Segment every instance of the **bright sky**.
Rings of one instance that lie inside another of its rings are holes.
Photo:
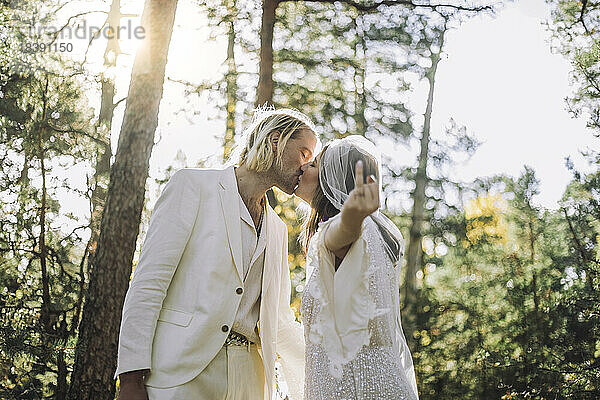
[[[441,137],[445,125],[451,117],[464,126],[483,143],[471,159],[454,170],[455,177],[463,181],[471,181],[475,178],[503,173],[518,177],[525,164],[533,167],[540,182],[540,194],[536,201],[548,208],[555,208],[572,176],[565,166],[564,159],[570,155],[577,166],[585,169],[587,165],[578,151],[594,146],[599,149],[600,145],[585,126],[584,119],[573,120],[566,110],[564,99],[570,94],[569,79],[570,63],[559,54],[552,54],[548,43],[549,35],[542,23],[548,16],[549,11],[543,0],[525,0],[507,5],[495,18],[477,17],[466,22],[457,29],[447,33],[445,55],[439,65],[436,82],[432,121],[432,137]],[[428,84],[422,84],[413,101],[419,112],[424,113]],[[417,148],[402,154],[401,157],[416,157]]]
[[[451,117],[464,124],[484,143],[469,163],[458,169],[455,173],[465,180],[498,173],[506,173],[517,176],[526,164],[534,168],[541,182],[539,202],[546,207],[554,208],[572,177],[564,165],[564,158],[571,155],[578,166],[584,167],[585,163],[578,152],[586,147],[600,149],[600,143],[585,126],[584,119],[575,120],[566,112],[564,99],[570,94],[569,79],[570,63],[560,55],[551,53],[548,43],[549,34],[540,23],[548,17],[548,9],[543,0],[526,0],[507,6],[496,19],[480,18],[468,22],[448,36],[447,58],[441,63],[437,80],[433,131]]]
[[[542,24],[548,12],[543,0],[527,0],[509,4],[495,17],[478,17],[470,20],[447,35],[444,57],[438,68],[432,125],[432,136],[440,135],[451,116],[484,143],[470,161],[455,168],[455,177],[463,181],[470,181],[476,177],[504,173],[518,176],[525,164],[534,168],[541,183],[539,204],[554,209],[571,177],[564,165],[564,158],[571,155],[578,167],[586,167],[578,151],[588,147],[599,146],[582,120],[573,120],[565,109],[564,98],[570,93],[569,82],[570,64],[560,55],[552,54],[547,41],[549,36]],[[192,100],[183,97],[181,85],[166,83],[160,110],[157,137],[151,160],[150,177],[158,177],[174,160],[179,150],[186,154],[188,166],[208,157],[216,164],[220,155],[220,139],[224,131],[224,122],[209,114],[208,99],[204,96],[191,105],[196,115],[177,112]],[[180,0],[167,64],[167,77],[197,82],[218,78],[225,57],[226,43],[222,35],[215,41],[210,41],[205,19],[192,0]],[[117,72],[117,99],[126,96],[136,40],[128,40],[120,44],[127,54],[120,57]],[[424,112],[427,84],[419,86],[412,99],[416,112]],[[117,109],[113,123],[113,142],[115,151],[124,108],[122,103]],[[142,0],[123,1],[123,11],[141,14],[143,6]],[[408,160],[416,158],[417,148],[395,154]],[[152,187],[148,196],[155,200],[156,195]],[[104,43],[98,43],[96,51],[103,51]]]

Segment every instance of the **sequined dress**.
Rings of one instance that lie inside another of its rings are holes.
[[[360,238],[353,245],[336,272],[334,268],[335,256],[325,248],[321,234],[333,219],[321,224],[318,231],[311,240],[307,256],[307,283],[302,297],[301,312],[305,338],[305,375],[304,396],[305,400],[317,400],[418,399],[413,363],[401,326],[398,294],[399,267],[393,265],[385,253],[383,241],[374,222],[368,217],[363,224],[363,230]]]

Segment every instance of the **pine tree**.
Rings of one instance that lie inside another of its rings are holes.
[[[600,96],[600,35],[599,26],[600,4],[587,0],[580,1],[566,0],[546,0],[551,7],[552,19],[548,25],[553,35],[552,47],[562,53],[572,64],[571,78],[573,93],[567,100],[567,108],[574,118],[581,117],[587,119],[587,126],[593,130],[596,137],[600,136],[600,104],[597,100]]]
[[[46,3],[21,2],[18,8],[1,7],[0,15],[6,23],[7,38],[0,47],[3,62],[0,68],[0,193],[0,264],[0,290],[2,294],[2,331],[0,335],[0,353],[3,378],[0,388],[0,397],[10,399],[32,399],[50,395],[63,399],[67,390],[68,372],[73,360],[72,350],[83,294],[81,290],[84,274],[80,261],[88,221],[60,201],[66,196],[84,201],[88,196],[64,171],[91,160],[103,141],[95,133],[92,123],[93,116],[85,95],[86,88],[83,74],[73,63],[57,54],[34,51],[35,46],[48,45],[54,39],[45,32],[36,33],[30,26],[39,18],[49,24],[55,23],[55,16]]]
[[[145,28],[146,38],[136,55],[115,162],[112,167],[107,199],[102,220],[98,247],[91,264],[89,289],[87,293],[78,338],[75,363],[68,398],[75,400],[90,399],[114,399],[115,389],[113,375],[116,364],[117,348],[121,311],[130,276],[143,203],[150,155],[154,142],[154,134],[158,121],[158,109],[162,94],[165,69],[177,2],[173,0],[156,1],[147,1],[142,16],[142,24]]]

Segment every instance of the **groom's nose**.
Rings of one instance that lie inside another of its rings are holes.
[[[302,165],[301,168],[300,167],[302,173],[304,173],[310,163],[306,163]]]

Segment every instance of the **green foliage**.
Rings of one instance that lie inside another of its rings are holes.
[[[413,130],[410,121],[411,113],[405,104],[406,99],[402,95],[408,88],[402,76],[405,67],[396,61],[396,55],[401,52],[402,43],[395,43],[381,34],[382,27],[393,26],[397,31],[403,25],[394,20],[395,14],[382,12],[371,15],[360,14],[355,8],[339,3],[319,4],[299,2],[287,2],[280,5],[275,33],[275,57],[274,72],[275,90],[274,101],[276,105],[293,106],[308,114],[318,126],[323,137],[328,139],[353,134],[361,134],[372,138],[381,136],[407,138]]]
[[[225,120],[225,126],[234,122],[233,130],[237,136],[245,124],[234,123],[250,119],[254,105],[258,75],[257,67],[260,42],[257,34],[260,29],[261,9],[260,2],[248,0],[215,0],[205,1],[197,1],[198,6],[205,11],[211,31],[210,39],[214,40],[218,38],[226,37],[233,42],[233,47],[219,70],[220,74],[219,79],[199,82],[180,82],[186,85],[186,95],[207,95],[214,108],[210,113],[213,117]],[[227,144],[228,138],[223,141]]]
[[[86,189],[77,189],[69,170],[93,159],[96,153],[97,144],[92,123],[93,115],[84,93],[86,88],[79,71],[69,62],[45,53],[32,54],[22,53],[21,44],[50,38],[21,34],[28,31],[23,13],[40,16],[44,11],[44,4],[21,2],[19,11],[2,5],[0,14],[4,19],[12,21],[7,40],[0,45],[0,55],[11,58],[11,62],[0,65],[0,240],[0,306],[2,310],[0,334],[0,397],[8,399],[36,399],[55,395],[65,390],[69,366],[72,362],[73,349],[81,302],[81,292],[85,262],[82,258],[87,220],[76,215],[63,203],[65,198],[86,199]],[[45,23],[51,23],[50,16],[44,14]]]
[[[600,136],[600,13],[600,4],[594,1],[562,0],[546,0],[552,11],[552,19],[548,25],[553,35],[553,47],[570,60],[572,65],[571,78],[573,93],[567,100],[567,106],[573,117],[577,118],[581,117],[587,119],[587,126],[594,130],[595,136]]]
[[[451,246],[441,268],[427,269],[420,295],[418,345],[414,352],[422,398],[513,399],[534,399],[551,398],[594,399],[600,395],[600,354],[596,349],[600,340],[599,317],[600,299],[598,244],[598,195],[597,190],[598,174],[583,176],[572,183],[565,194],[562,208],[555,211],[543,210],[533,204],[537,191],[537,181],[532,170],[527,167],[519,179],[503,177],[488,183],[507,202],[495,210],[498,219],[503,220],[508,227],[504,238],[490,237]],[[463,215],[462,225],[466,227],[472,219]]]

